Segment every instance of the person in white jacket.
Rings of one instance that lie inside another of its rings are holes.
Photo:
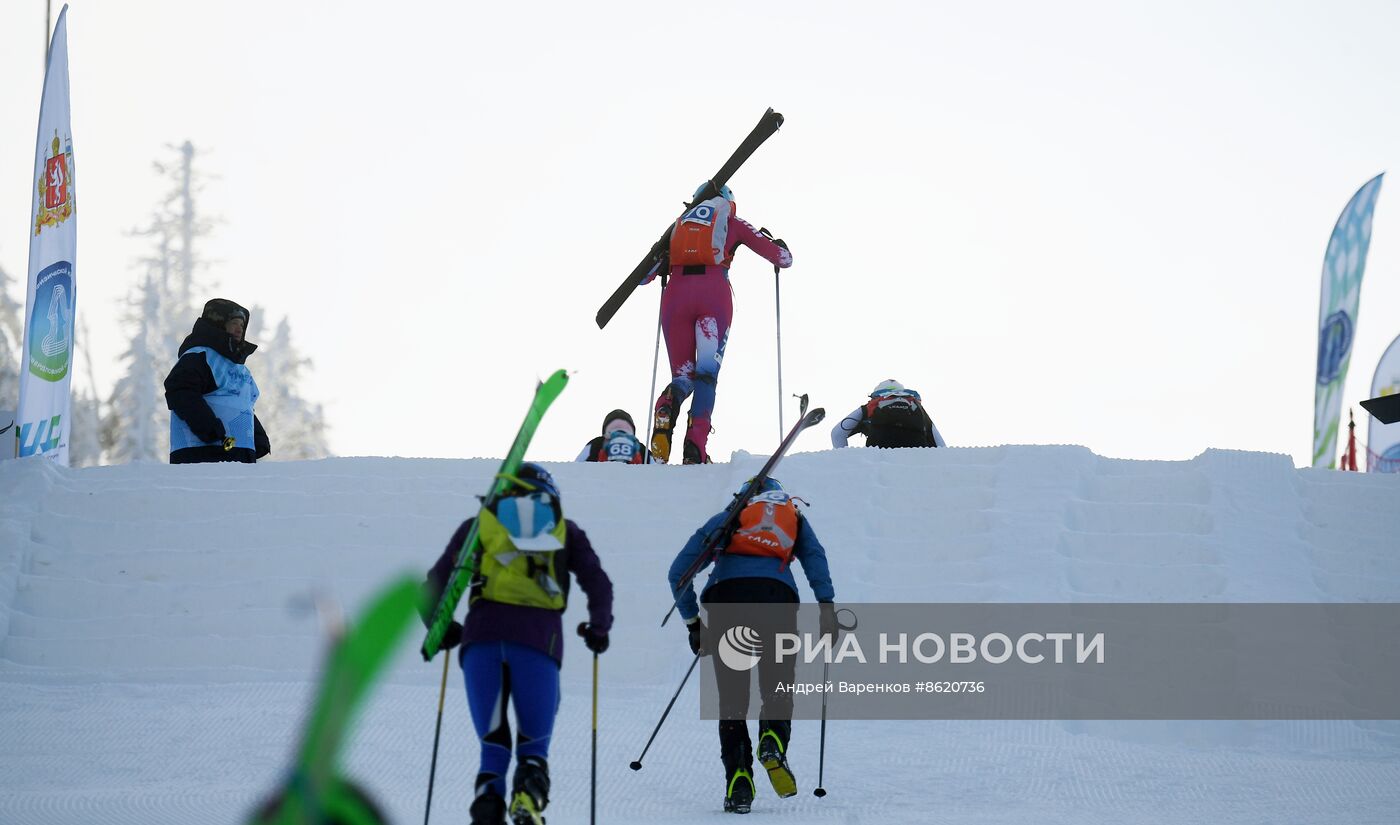
[[[915,447],[945,447],[946,443],[924,408],[918,392],[907,388],[892,378],[877,385],[866,403],[857,408],[836,424],[831,431],[832,445],[836,448],[846,447],[851,436],[858,433],[866,436],[866,446],[884,448]]]

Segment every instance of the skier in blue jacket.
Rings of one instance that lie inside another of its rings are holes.
[[[810,525],[778,481],[769,477],[741,512],[738,527],[724,544],[698,600],[707,604],[755,603],[790,606],[772,626],[765,626],[760,633],[795,632],[799,596],[790,561],[799,561],[810,588],[821,607],[821,632],[834,640],[837,632],[833,588],[824,549]],[[749,673],[732,671],[715,656],[714,665],[720,700],[719,735],[726,782],[725,812],[748,813],[754,796],[752,743],[746,721],[749,704]],[[776,689],[794,680],[796,660],[790,656],[783,664],[761,659],[758,666],[761,697],[758,758],[767,771],[775,792],[782,797],[794,796],[798,790],[786,756],[791,734],[792,694]],[[677,608],[688,629],[690,649],[698,656],[710,653],[710,640],[721,638],[729,627],[705,627],[691,582],[683,580],[728,515],[727,510],[710,518],[690,539],[671,564],[668,577]],[[752,479],[737,492],[736,499],[746,493]]]

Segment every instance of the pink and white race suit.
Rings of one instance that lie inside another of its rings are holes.
[[[694,206],[676,222],[682,228],[687,220],[709,220],[707,238],[713,245],[713,263],[672,264],[661,302],[661,320],[672,376],[671,383],[655,403],[658,409],[667,403],[668,392],[674,421],[684,400],[694,393],[686,439],[694,444],[704,458],[715,400],[717,379],[723,357],[733,313],[733,294],[727,275],[736,249],[742,244],[781,269],[790,267],[793,259],[789,251],[763,235],[734,213],[733,203],[718,196]],[[658,273],[654,269],[642,283],[649,283]]]

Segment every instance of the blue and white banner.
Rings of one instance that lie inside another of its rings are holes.
[[[18,408],[15,423],[15,456],[42,455],[67,466],[70,422],[70,394],[74,349],[77,232],[74,159],[71,129],[65,5],[52,37],[41,102],[33,180],[31,217],[27,231],[30,237],[26,314]]]
[[[1367,472],[1400,472],[1400,422],[1385,425],[1372,416],[1369,424],[1367,442]],[[1400,335],[1391,343],[1380,358],[1372,381],[1370,397],[1374,398],[1400,393]]]
[[[1382,175],[1377,175],[1359,189],[1341,213],[1332,233],[1327,249],[1322,276],[1319,320],[1312,467],[1335,468],[1342,397],[1354,336],[1359,304],[1359,295],[1371,236],[1373,211],[1380,190]]]

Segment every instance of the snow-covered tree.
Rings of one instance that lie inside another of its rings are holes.
[[[259,350],[248,363],[262,393],[256,405],[256,413],[274,448],[269,460],[293,460],[323,458],[330,454],[326,441],[326,427],[322,406],[308,401],[300,394],[305,374],[312,366],[312,360],[302,355],[293,344],[289,320],[282,318],[270,340],[258,340]],[[265,316],[259,306],[253,309],[254,320]]]
[[[102,416],[100,396],[93,381],[91,349],[88,345],[90,338],[86,324],[80,322],[75,341],[75,351],[82,355],[83,371],[75,373],[70,386],[69,465],[73,467],[94,466],[101,463],[103,451],[101,436]]]
[[[113,387],[102,423],[102,442],[108,461],[166,460],[169,452],[169,414],[164,401],[163,380],[176,359],[178,348],[198,313],[192,296],[208,291],[199,276],[206,267],[198,245],[212,230],[212,223],[198,215],[196,195],[201,191],[200,176],[194,168],[195,147],[188,141],[178,148],[176,163],[155,162],[154,169],[172,184],[148,225],[134,234],[152,239],[153,251],[141,260],[144,275],[128,299],[124,326],[129,339],[121,357],[127,369]]]
[[[16,300],[12,295],[12,277],[0,266],[0,410],[13,410],[17,408],[23,332],[23,310],[22,299]],[[0,427],[10,422],[0,422]]]
[[[175,162],[154,164],[157,171],[172,184],[148,225],[136,234],[152,239],[152,252],[141,260],[143,275],[128,299],[124,325],[128,338],[121,359],[127,367],[112,389],[102,423],[102,440],[108,462],[143,460],[165,461],[169,453],[169,412],[165,403],[163,381],[176,360],[179,347],[214,286],[202,277],[207,265],[200,248],[214,225],[198,211],[197,196],[201,192],[200,175],[194,167],[195,149],[188,141],[178,148]],[[249,363],[262,393],[255,410],[274,447],[272,458],[281,460],[325,457],[328,453],[322,407],[303,398],[300,385],[312,362],[293,347],[289,322],[284,317],[271,340],[261,340],[257,332],[259,321],[267,317],[260,308],[253,307],[254,326],[249,337],[261,347]]]
[[[160,315],[164,296],[155,275],[149,271],[129,303],[124,320],[128,335],[128,346],[121,357],[128,367],[115,384],[108,399],[108,411],[102,422],[102,441],[108,462],[123,463],[138,460],[164,460],[169,454],[169,416],[164,403],[163,381],[176,351],[169,346],[167,326]]]

